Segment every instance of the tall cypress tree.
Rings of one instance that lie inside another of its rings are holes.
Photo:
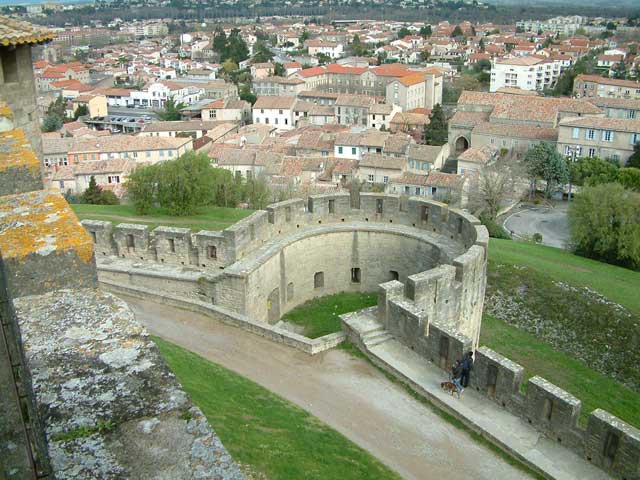
[[[433,109],[429,118],[430,122],[425,126],[424,133],[424,140],[427,145],[441,146],[447,143],[448,135],[448,125],[445,119],[444,113],[440,104],[436,104]]]

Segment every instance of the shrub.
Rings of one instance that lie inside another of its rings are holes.
[[[490,238],[511,239],[511,236],[492,218],[485,214],[481,214],[479,218],[481,222],[487,228]]]
[[[542,243],[543,239],[543,237],[541,233],[537,232],[533,234],[532,238],[533,242],[538,243]]]

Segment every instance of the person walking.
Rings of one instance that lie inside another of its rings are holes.
[[[463,365],[462,360],[456,360],[456,361],[452,368],[451,380],[458,390],[461,395],[463,393],[464,389],[461,383],[461,379],[463,370]]]
[[[461,383],[464,388],[468,387],[469,379],[470,372],[473,367],[473,352],[469,350],[463,357],[461,365]]]

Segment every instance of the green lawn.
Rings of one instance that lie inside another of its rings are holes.
[[[109,221],[115,224],[124,223],[134,223],[148,225],[151,230],[160,225],[165,226],[188,228],[194,231],[207,230],[221,230],[250,215],[253,210],[210,206],[202,208],[200,212],[194,215],[180,217],[171,215],[164,209],[154,209],[147,215],[142,216],[137,214],[131,205],[105,205],[71,204],[72,208],[80,220],[87,219]]]
[[[310,338],[316,338],[342,330],[339,315],[359,310],[368,307],[373,306],[377,304],[377,293],[342,292],[337,294],[314,299],[309,301],[285,314],[282,318],[282,320],[299,325],[304,326],[304,335]]]
[[[577,256],[564,250],[522,242],[491,239],[489,249],[488,280],[485,314],[481,334],[482,343],[524,366],[527,377],[539,375],[565,389],[583,401],[582,422],[594,408],[602,408],[640,428],[640,394],[616,381],[615,377],[630,384],[637,384],[640,376],[636,360],[640,336],[638,316],[640,309],[640,273]],[[501,311],[491,296],[499,291],[509,296],[515,308],[511,307],[513,314],[503,313],[500,320],[490,313]],[[609,301],[620,304],[628,310],[621,309]],[[606,375],[595,370],[611,373]]]
[[[566,354],[557,351],[534,336],[489,315],[484,315],[481,333],[480,344],[487,346],[525,367],[525,380],[537,374],[571,393],[582,401],[581,422],[585,422],[589,414],[596,408],[604,409],[635,426],[640,428],[640,395],[625,387],[614,380],[593,370]]]
[[[237,461],[266,476],[269,480],[312,479],[324,480],[329,479],[389,479],[400,480],[399,476],[390,470],[371,455],[306,412],[251,381],[184,349],[158,338],[153,338],[168,364],[192,399],[202,410],[227,449]]]
[[[640,272],[630,270],[578,256],[561,249],[523,242],[509,240],[491,239],[489,247],[489,261],[517,265],[525,265],[554,279],[567,282],[577,286],[586,286],[599,292],[611,300],[624,306],[636,314],[640,316],[640,298],[638,294],[640,286]]]

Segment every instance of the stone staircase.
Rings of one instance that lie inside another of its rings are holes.
[[[361,339],[364,344],[367,348],[371,348],[375,346],[379,345],[393,338],[391,334],[381,326],[371,330],[367,331],[361,335]]]

